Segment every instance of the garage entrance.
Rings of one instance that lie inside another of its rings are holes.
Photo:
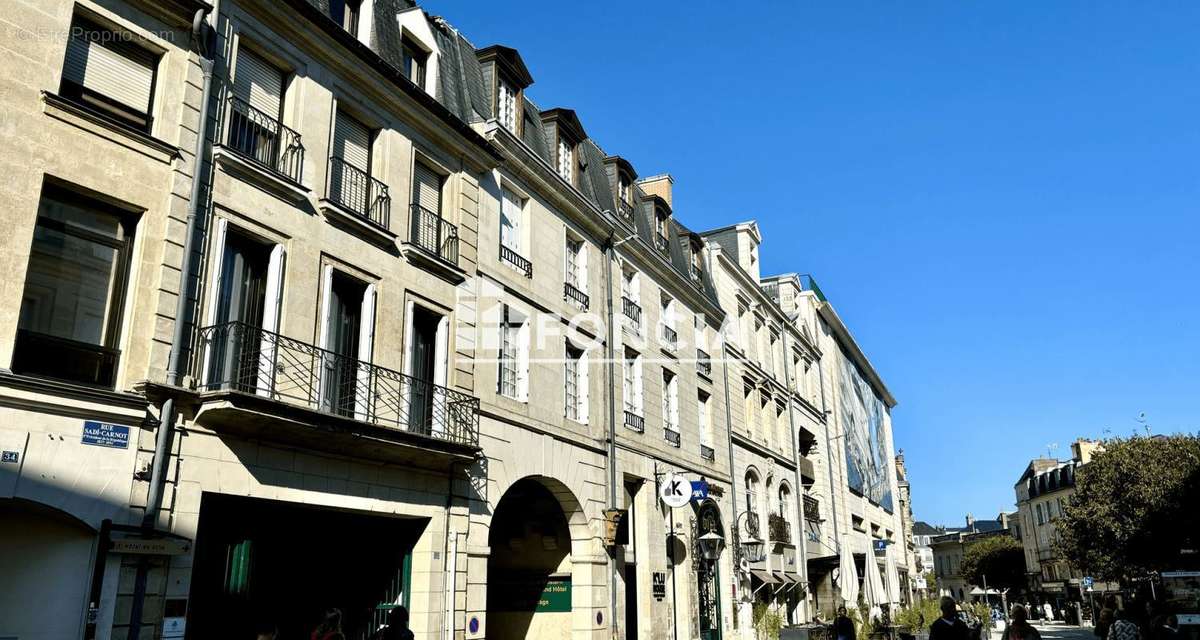
[[[408,606],[411,589],[412,549],[429,520],[381,516],[275,501],[206,493],[202,496],[187,627],[187,638],[252,637],[255,625],[265,621],[278,626],[281,638],[308,638],[326,608],[336,607],[343,612],[343,630],[348,640],[368,638],[395,603]]]

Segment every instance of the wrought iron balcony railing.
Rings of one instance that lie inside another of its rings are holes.
[[[697,265],[693,263],[690,268],[690,274],[692,279],[694,283],[698,285],[702,283],[702,272],[701,268]]]
[[[772,513],[768,515],[768,525],[770,538],[772,542],[791,543],[791,529],[790,524],[784,516],[776,513]]]
[[[696,364],[698,373],[707,377],[711,377],[712,368],[711,359],[709,354],[703,350],[699,349],[697,351],[697,360]]]
[[[461,392],[289,338],[242,322],[232,322],[202,328],[199,332],[193,375],[199,380],[201,391],[231,390],[260,396],[283,403],[459,444],[478,446],[479,399]]]
[[[443,219],[439,214],[414,203],[412,207],[411,230],[411,243],[451,264],[457,265],[459,252],[459,239],[457,227]]]
[[[628,297],[622,296],[622,308],[623,314],[637,326],[641,326],[641,307],[635,302]]]
[[[336,156],[330,156],[328,169],[329,175],[328,199],[346,208],[378,226],[388,230],[390,224],[390,205],[391,201],[387,185],[377,179],[373,178],[365,171]]]
[[[666,325],[662,325],[662,339],[667,346],[673,349],[675,348],[678,342],[678,334],[676,330]]]
[[[640,433],[644,431],[645,426],[643,417],[625,409],[624,416],[624,422],[625,426]]]
[[[226,146],[266,169],[294,183],[300,183],[304,157],[304,149],[299,133],[283,125],[275,118],[256,109],[240,98],[230,96],[227,108],[224,139]]]
[[[618,217],[631,226],[635,226],[634,217],[634,209],[633,205],[622,200],[623,201],[618,201],[617,208]]]
[[[581,309],[585,310],[589,309],[590,299],[588,295],[569,282],[564,282],[564,299],[574,301]]]
[[[674,447],[680,447],[681,441],[681,436],[679,432],[675,427],[669,426],[664,428],[664,439]]]
[[[700,454],[703,459],[711,461],[715,459],[715,452],[714,448],[708,445],[700,444]]]
[[[500,254],[501,260],[507,262],[518,270],[523,272],[527,278],[532,278],[532,262],[520,255],[510,248],[504,245],[500,245]]]
[[[804,515],[806,520],[818,522],[821,520],[820,513],[820,508],[819,501],[811,496],[803,495]]]
[[[668,237],[660,232],[656,232],[655,238],[656,240],[656,247],[662,252],[667,253],[669,250]]]

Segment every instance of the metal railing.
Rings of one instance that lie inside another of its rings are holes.
[[[707,377],[711,376],[712,367],[710,355],[705,350],[697,349],[697,360],[696,364],[698,373]]]
[[[589,309],[590,299],[588,295],[569,282],[564,282],[564,299],[574,301],[581,309],[585,310]]]
[[[227,107],[224,142],[227,146],[257,164],[295,183],[300,183],[304,157],[304,149],[299,133],[283,125],[275,118],[256,109],[243,100],[231,95]]]
[[[328,199],[350,210],[380,227],[388,230],[390,223],[390,197],[387,186],[383,182],[371,177],[369,173],[337,156],[330,156],[328,170]]]
[[[678,342],[678,334],[676,330],[664,324],[661,332],[664,343],[671,348],[675,348]]]
[[[664,428],[664,439],[674,447],[680,447],[681,441],[681,436],[679,432],[675,427],[669,426]]]
[[[634,217],[634,209],[633,205],[620,199],[617,205],[617,209],[618,217],[631,226],[635,226]]]
[[[438,257],[457,266],[459,250],[459,238],[456,226],[446,221],[437,213],[413,203],[412,208],[410,239],[413,244]]]
[[[776,513],[770,513],[768,516],[768,524],[770,539],[774,542],[791,543],[791,529],[790,524],[784,516]]]
[[[661,251],[665,253],[669,251],[669,246],[667,237],[660,232],[656,232],[655,238],[656,240],[656,247]]]
[[[644,431],[644,418],[625,409],[624,414],[624,422],[625,426],[640,433]]]
[[[635,302],[628,297],[622,296],[622,313],[637,326],[641,326],[641,307]]]
[[[708,445],[700,444],[700,454],[703,459],[711,461],[715,459],[715,449]]]
[[[532,278],[532,262],[520,255],[510,248],[502,244],[500,247],[500,254],[501,260],[507,262],[524,273],[527,278]]]
[[[805,495],[803,497],[803,503],[805,519],[809,521],[820,521],[820,507],[818,499]]]
[[[474,396],[324,349],[240,322],[229,323],[200,328],[193,374],[200,382],[200,391],[232,390],[257,395],[286,404],[353,419],[383,427],[407,431],[450,442],[477,446],[479,439],[479,399]]]
[[[693,263],[690,267],[690,274],[692,279],[694,283],[698,284],[702,284],[702,271],[700,267]]]

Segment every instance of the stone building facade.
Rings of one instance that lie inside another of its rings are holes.
[[[760,277],[758,230],[753,222],[696,234],[674,209],[671,176],[639,177],[632,163],[601,148],[572,109],[539,107],[528,93],[535,79],[515,48],[476,45],[448,22],[402,0],[81,0],[17,1],[7,8],[1,145],[6,172],[0,315],[0,511],[5,517],[6,587],[0,589],[0,633],[26,638],[206,637],[268,625],[288,636],[307,635],[331,607],[339,610],[348,637],[365,638],[404,605],[417,638],[718,638],[751,632],[751,603],[765,601],[797,624],[832,606],[829,550],[849,543],[862,558],[873,557],[872,542],[900,535],[894,469],[871,466],[892,456],[890,409],[895,403],[818,289],[797,276]],[[866,407],[842,407],[849,385],[863,385],[876,400],[869,430],[857,429]],[[696,484],[683,507],[666,507],[659,490],[673,476]],[[738,542],[764,541],[763,558],[745,558]]]

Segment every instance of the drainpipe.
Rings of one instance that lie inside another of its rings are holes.
[[[806,543],[803,529],[804,525],[803,482],[800,469],[800,456],[798,444],[798,437],[792,396],[794,391],[791,387],[791,372],[789,366],[791,351],[786,327],[783,332],[784,355],[783,359],[785,378],[785,383],[788,388],[788,410],[790,430],[790,443],[792,447],[792,460],[794,467],[794,471],[796,491],[796,512],[799,519],[797,523],[799,532],[798,563],[801,575],[804,579],[804,593],[807,594],[808,582]],[[807,597],[805,597],[804,608],[804,616],[808,617]]]
[[[194,15],[191,34],[198,53],[203,79],[197,138],[193,158],[193,174],[188,206],[185,241],[171,348],[167,372],[167,384],[178,386],[185,367],[184,354],[190,339],[188,328],[193,309],[189,289],[197,270],[195,255],[197,248],[198,212],[200,205],[202,184],[201,173],[204,166],[208,132],[209,110],[215,61],[215,33],[212,27],[218,15],[218,2],[214,1],[211,16],[208,9],[199,9]],[[155,528],[162,505],[176,416],[175,398],[169,396],[162,405],[157,433],[147,504],[142,524],[144,534],[149,534]],[[128,636],[139,638],[149,566],[149,562],[143,558],[138,565],[130,614]]]
[[[732,438],[732,422],[731,399],[729,388],[729,380],[728,363],[730,356],[727,340],[722,334],[721,338],[722,350],[722,374],[725,397],[726,431],[730,469],[731,508],[733,517],[731,530],[731,538],[735,542],[732,559],[732,573],[735,578],[733,584],[734,602],[732,603],[735,621],[737,619],[740,602],[737,596],[740,589],[740,568],[737,563],[740,552],[737,548],[736,542],[740,541],[740,534],[737,530],[739,518],[739,514],[737,510],[737,498],[736,483],[737,475],[734,459],[734,448]],[[719,264],[710,247],[709,252],[709,264],[714,265]],[[748,621],[742,621],[743,625]]]
[[[615,312],[613,305],[613,261],[614,237],[611,232],[601,248],[606,266],[605,272],[606,326],[606,340],[608,388],[608,464],[609,486],[609,509],[617,509],[617,453],[615,439],[616,430],[615,425],[615,379],[614,364],[615,360],[614,335]],[[617,638],[618,629],[616,616],[617,604],[618,569],[616,559],[617,555],[614,547],[610,564],[610,610],[609,614],[612,638]]]

